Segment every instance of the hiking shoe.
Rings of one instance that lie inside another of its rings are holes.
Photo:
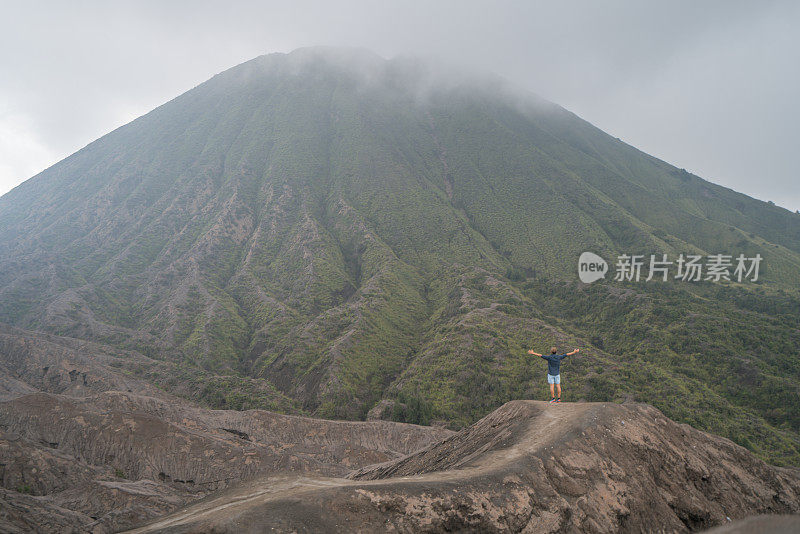
[[[560,397],[554,401],[557,403],[561,403],[561,401]]]
[[[557,402],[556,401],[555,397],[554,397],[548,402],[553,403]]]

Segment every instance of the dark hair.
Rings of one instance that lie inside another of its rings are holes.
[[[557,353],[557,349],[556,347],[552,347],[551,350],[551,354],[555,354]]]

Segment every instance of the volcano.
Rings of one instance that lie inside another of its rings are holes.
[[[782,466],[800,466],[800,215],[712,183],[633,148],[560,107],[491,75],[477,75],[415,58],[384,59],[363,49],[310,48],[259,57],[230,69],[96,141],[0,197],[0,393],[7,402],[37,392],[80,399],[110,391],[175,398],[220,410],[262,409],[292,415],[355,420],[382,419],[461,430],[512,399],[547,397],[544,368],[526,349],[583,348],[563,366],[565,400],[649,403],[672,419],[731,439],[765,460]],[[610,272],[620,254],[761,256],[759,277],[748,280],[615,280],[611,273],[589,285],[578,281],[578,258],[587,251],[608,262]]]

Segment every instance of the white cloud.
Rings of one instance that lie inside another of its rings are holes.
[[[463,66],[492,71],[562,105],[624,141],[712,181],[792,209],[800,209],[800,184],[792,162],[800,107],[793,96],[800,92],[800,46],[795,29],[800,25],[800,3],[789,0],[753,2],[674,0],[670,2],[643,2],[639,0],[540,2],[445,0],[435,3],[412,0],[400,3],[346,0],[338,2],[163,1],[110,2],[77,0],[73,2],[5,2],[0,27],[0,94],[14,116],[0,137],[0,179],[21,181],[54,161],[227,68],[261,54],[319,44],[369,47],[385,57],[401,54],[431,55]]]
[[[15,115],[7,112],[0,114],[0,195],[8,191],[26,179],[45,169],[57,161],[58,156],[49,148],[39,140],[34,129],[24,115]]]

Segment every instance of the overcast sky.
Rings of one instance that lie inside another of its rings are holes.
[[[709,180],[790,209],[800,210],[800,173],[796,164],[800,119],[800,2],[794,1],[554,1],[550,2],[452,1],[204,2],[200,1],[120,2],[41,2],[0,0],[0,195],[97,138],[230,67],[264,53],[283,52],[310,45],[366,46],[383,56],[410,55],[429,56],[479,70],[492,71],[572,111],[623,141]]]

